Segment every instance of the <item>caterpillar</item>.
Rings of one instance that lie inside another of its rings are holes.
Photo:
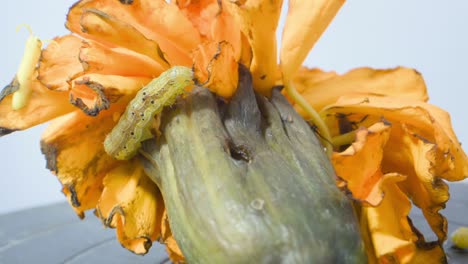
[[[141,142],[145,140],[153,137],[150,128],[154,116],[160,113],[165,106],[169,106],[173,104],[178,96],[184,92],[184,88],[193,84],[193,73],[191,69],[183,66],[175,66],[163,72],[159,77],[154,79],[139,91],[129,104],[116,125],[106,137],[104,143],[104,150],[110,155],[119,160],[127,160],[133,157],[141,146]]]

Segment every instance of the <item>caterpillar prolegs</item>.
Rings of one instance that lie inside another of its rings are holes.
[[[193,84],[193,73],[190,68],[179,66],[174,66],[161,74],[160,76],[154,79],[139,91],[135,97],[128,105],[125,111],[120,118],[117,124],[113,129],[106,137],[104,143],[104,149],[110,155],[120,160],[127,160],[133,157],[141,146],[141,142],[152,137],[150,127],[154,116],[162,112],[164,107],[172,105],[178,96],[184,92],[184,88]]]

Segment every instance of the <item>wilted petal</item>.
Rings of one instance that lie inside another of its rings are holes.
[[[383,165],[385,170],[396,170],[409,176],[407,179],[399,184],[402,189],[422,211],[429,225],[437,236],[440,241],[445,240],[447,233],[447,220],[439,213],[444,207],[449,198],[448,186],[443,182],[435,172],[435,166],[437,166],[436,157],[437,148],[436,145],[423,139],[404,125],[403,124],[400,128],[396,127],[392,132],[390,142],[385,148],[386,156]]]
[[[385,259],[393,258],[396,262],[394,263],[399,263],[403,260],[409,260],[413,256],[415,248],[413,243],[416,239],[416,235],[412,231],[410,224],[407,219],[411,206],[411,204],[407,196],[398,188],[397,183],[404,180],[406,177],[400,174],[392,173],[384,176],[381,186],[385,196],[380,204],[376,207],[366,206],[362,207],[360,213],[361,223],[365,223],[363,227],[371,238],[375,255],[382,263],[386,263]]]
[[[172,65],[181,65],[190,66],[191,62],[190,55],[190,51],[196,48],[200,41],[200,37],[198,32],[191,23],[178,8],[176,5],[166,3],[164,0],[143,0],[130,2],[111,0],[82,0],[74,5],[69,12],[66,25],[72,31],[82,35],[81,26],[81,17],[84,12],[89,9],[99,10],[109,16],[116,18],[123,23],[127,24],[139,31],[147,38],[153,40],[158,43],[161,49],[166,56],[168,62]],[[118,38],[118,35],[113,36]]]
[[[421,75],[416,70],[400,67],[395,69],[383,70],[378,70],[370,68],[360,68],[352,70],[343,75],[338,75],[333,72],[323,72],[317,69],[312,69],[308,70],[303,67],[294,78],[293,82],[297,89],[302,95],[317,111],[321,111],[325,107],[336,102],[342,95],[370,95],[393,96],[420,101],[427,101],[428,97],[425,83]],[[297,111],[301,112],[302,108],[296,107]]]
[[[215,0],[188,0],[184,1],[175,1],[181,10],[192,22],[206,40],[214,42],[228,42],[234,49],[236,59],[240,59],[242,48],[242,44],[240,26],[230,14],[223,9],[221,1]]]
[[[43,85],[37,80],[32,80],[32,94],[27,104],[22,108],[18,110],[12,110],[12,101],[13,93],[18,85],[15,78],[11,84],[5,87],[0,94],[0,136],[19,130],[23,130],[48,121],[62,115],[64,115],[76,109],[68,102],[68,92],[51,91]]]
[[[162,232],[161,240],[166,246],[166,251],[167,251],[170,258],[174,263],[184,262],[185,259],[177,243],[172,234],[170,227],[169,221],[166,210],[164,210],[161,226],[161,234]]]
[[[381,189],[381,184],[383,179],[383,175],[381,169],[381,164],[384,153],[384,147],[388,140],[391,128],[390,124],[380,122],[375,124],[367,129],[363,128],[358,131],[356,135],[356,140],[349,148],[342,152],[333,154],[332,160],[337,176],[341,179],[346,182],[347,191],[351,193],[353,198],[361,202],[376,206],[381,202],[384,195]]]
[[[83,40],[74,35],[64,35],[66,36],[54,38],[52,42],[42,52],[39,67],[39,74],[38,79],[50,89],[55,90],[65,91],[69,90],[69,81],[83,73],[83,67],[79,59],[80,48],[83,46]]]
[[[257,0],[235,1],[224,0],[223,5],[236,20],[240,26],[243,33],[248,39],[253,50],[253,60],[249,70],[252,72],[254,86],[257,91],[263,94],[269,94],[276,81],[277,69],[277,53],[276,30],[282,4],[282,0],[273,0],[269,1]]]
[[[128,102],[136,93],[140,89],[150,81],[150,78],[142,77],[128,77],[117,75],[87,74],[72,81],[72,89],[70,93],[70,102],[90,116],[95,116],[101,111],[109,108],[111,104],[116,102],[123,98],[123,102]]]
[[[447,180],[454,181],[461,180],[468,177],[468,159],[452,129],[449,116],[446,112],[439,108],[430,104],[409,98],[405,98],[396,96],[353,95],[355,96],[343,96],[334,104],[326,108],[321,114],[328,119],[335,119],[337,113],[346,115],[356,113],[365,116],[382,117],[394,124],[399,123],[403,124],[414,134],[418,137],[434,144],[437,149],[433,166],[434,173]]]
[[[119,164],[118,162],[104,152],[103,143],[106,133],[109,133],[117,121],[112,118],[114,112],[123,112],[125,104],[121,105],[115,105],[108,111],[103,111],[98,117],[90,117],[80,111],[76,111],[55,120],[51,123],[42,136],[41,145],[41,149],[47,160],[47,168],[56,174],[63,186],[63,191],[76,212],[80,217],[84,217],[84,211],[95,207],[100,196],[103,186],[102,180],[107,172]]]
[[[289,79],[293,77],[297,69],[302,63],[309,52],[329,24],[345,1],[346,0],[289,0],[288,16],[287,16],[283,33],[282,39],[280,56],[282,73],[285,79]]]
[[[200,46],[193,54],[194,62],[194,66],[193,66],[195,77],[197,78],[197,82],[208,88],[219,95],[225,97],[230,97],[236,90],[238,83],[238,64],[236,60],[232,46],[228,42],[215,43],[211,42]]]
[[[103,221],[106,226],[117,228],[117,235],[121,244],[128,249],[137,254],[146,254],[151,246],[153,241],[161,236],[161,221],[164,208],[163,200],[158,188],[144,172],[142,167],[137,160],[133,160],[122,164],[109,172],[104,179],[104,189],[97,205],[97,214]]]
[[[130,50],[121,48],[110,48],[95,42],[86,42],[80,50],[79,58],[83,65],[84,71],[87,73],[93,73],[109,75],[115,75],[135,77],[145,77],[149,78],[159,76],[163,71],[167,70],[168,66],[166,63],[162,65],[148,57],[139,53],[134,52]]]
[[[119,47],[124,48],[143,54],[156,61],[161,67],[166,68],[169,66],[156,42],[148,39],[135,28],[99,10],[93,9],[87,9],[82,15],[80,20],[81,28],[84,36],[112,47]]]

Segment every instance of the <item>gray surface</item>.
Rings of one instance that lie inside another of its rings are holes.
[[[69,205],[65,203],[26,210],[0,216],[0,264],[31,263],[45,263],[49,264],[60,263],[75,264],[84,263],[164,263],[167,259],[166,251],[163,246],[155,241],[149,253],[145,256],[136,255],[121,247],[116,239],[115,230],[105,228],[96,217],[89,213],[87,218],[82,221],[77,217]]]
[[[115,237],[115,229],[105,229],[97,218],[89,213],[87,218],[82,221],[76,216],[68,204],[60,203],[60,204],[20,211],[15,213],[0,215],[0,264],[31,263],[46,263],[50,264],[61,263],[73,264],[84,263],[165,263],[167,259],[164,247],[158,243],[154,243],[149,253],[143,257],[136,255],[121,247]],[[449,234],[462,225],[468,226],[468,186],[463,184],[450,184],[451,199],[443,213],[449,220]],[[468,251],[453,250],[448,241],[445,245],[449,259],[449,263],[456,264],[468,263]],[[423,224],[423,219],[420,211],[416,210],[411,213],[414,224],[429,238],[434,237],[428,226]]]

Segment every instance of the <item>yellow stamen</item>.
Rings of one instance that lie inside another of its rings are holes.
[[[356,131],[352,131],[350,132],[336,136],[331,138],[331,143],[332,143],[334,147],[340,147],[338,146],[348,145],[355,141]]]
[[[17,73],[16,77],[19,84],[19,89],[13,94],[12,105],[12,110],[18,110],[26,106],[29,100],[30,96],[32,92],[32,76],[34,72],[41,53],[42,43],[38,37],[33,35],[31,28],[27,25],[21,25],[17,27],[17,32],[21,27],[25,27],[29,31],[30,35],[26,43],[24,54]]]
[[[326,149],[328,155],[331,157],[333,151],[331,143],[331,139],[329,131],[327,127],[323,121],[315,110],[304,98],[301,94],[299,94],[290,81],[285,80],[284,84],[288,95],[297,104],[304,110],[310,119],[308,120],[311,122],[317,127],[318,132],[322,137],[321,141],[323,145]]]

